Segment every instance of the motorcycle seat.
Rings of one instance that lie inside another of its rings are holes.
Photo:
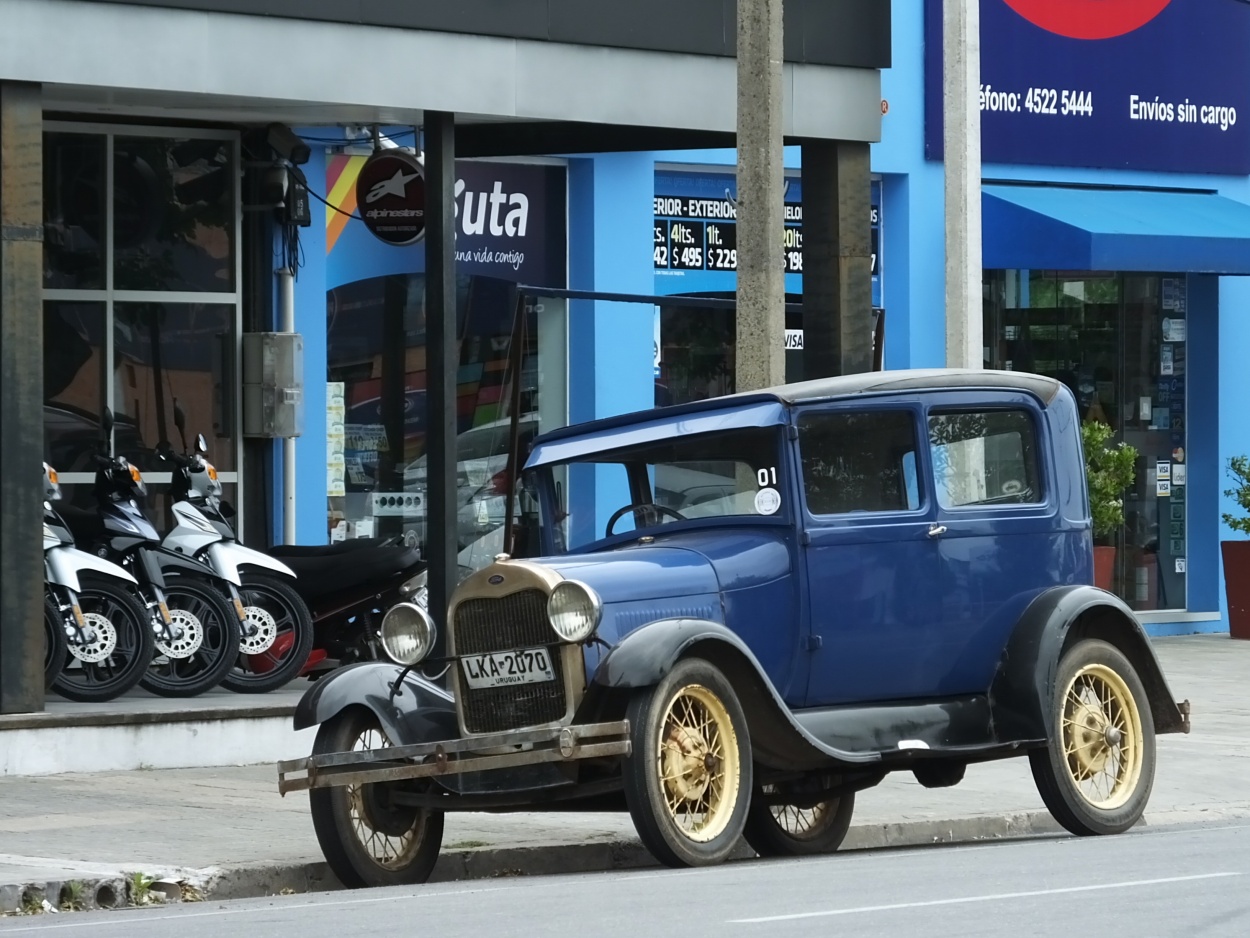
[[[336,545],[327,545],[338,550],[316,547],[283,546],[272,549],[269,553],[290,567],[297,574],[299,591],[306,599],[310,599],[361,588],[409,571],[415,574],[422,565],[420,557],[415,550],[401,546],[382,546],[376,539],[373,544],[362,544],[346,550]]]

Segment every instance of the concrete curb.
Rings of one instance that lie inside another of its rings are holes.
[[[612,871],[656,867],[655,861],[637,840],[519,847],[448,849],[441,854],[430,882],[450,882],[512,876],[530,876]],[[153,872],[156,878],[183,884],[182,901],[247,899],[342,888],[323,861]],[[877,849],[947,843],[962,843],[1058,833],[1060,829],[1045,811],[1009,815],[858,825],[850,829],[843,850]],[[0,914],[13,914],[31,906],[32,897],[52,899],[62,894],[62,882],[0,885]],[[116,877],[78,878],[82,895],[92,897],[83,907],[108,906],[91,900],[103,889],[123,897],[118,905],[128,904],[127,881]],[[734,860],[754,858],[754,853],[744,843],[733,855]]]

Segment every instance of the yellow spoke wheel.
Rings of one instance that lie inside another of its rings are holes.
[[[1046,748],[1030,751],[1030,762],[1039,791],[1052,815],[1068,830],[1079,835],[1121,833],[1138,821],[1144,811],[1153,783],[1155,764],[1155,735],[1148,697],[1131,663],[1117,647],[1099,640],[1083,640],[1071,646],[1061,659],[1055,683],[1052,714],[1053,725]]]
[[[742,709],[728,680],[712,664],[695,658],[679,661],[659,685],[635,692],[628,710],[632,751],[622,770],[627,803],[643,843],[658,860],[670,866],[700,866],[721,862],[729,856],[742,832],[751,789],[750,742]]]

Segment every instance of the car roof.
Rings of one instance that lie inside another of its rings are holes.
[[[1006,390],[1028,393],[1048,407],[1064,385],[1055,379],[1030,373],[981,369],[913,369],[872,372],[819,379],[712,398],[683,404],[624,414],[556,429],[543,434],[534,441],[534,450],[545,444],[573,437],[589,436],[631,425],[696,416],[700,414],[747,408],[764,403],[787,405],[835,400],[859,395],[971,389]]]

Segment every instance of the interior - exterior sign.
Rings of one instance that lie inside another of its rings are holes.
[[[982,121],[982,160],[988,163],[1014,163],[1242,175],[1250,173],[1250,4],[1234,0],[981,0],[981,74],[978,98]],[[942,43],[941,0],[926,0],[926,156],[942,159]]]
[[[736,177],[731,173],[664,169],[656,171],[653,210],[653,258],[657,293],[663,295],[734,291],[736,283]],[[803,215],[801,178],[790,174],[785,179],[784,206],[784,257],[787,293],[800,293],[803,267]],[[880,181],[871,181],[870,223],[873,306],[881,306],[880,207]]]
[[[400,149],[378,150],[365,160],[356,182],[356,198],[360,219],[373,235],[387,244],[401,246],[412,244],[421,239],[425,232],[425,183],[421,165],[413,155]]]

